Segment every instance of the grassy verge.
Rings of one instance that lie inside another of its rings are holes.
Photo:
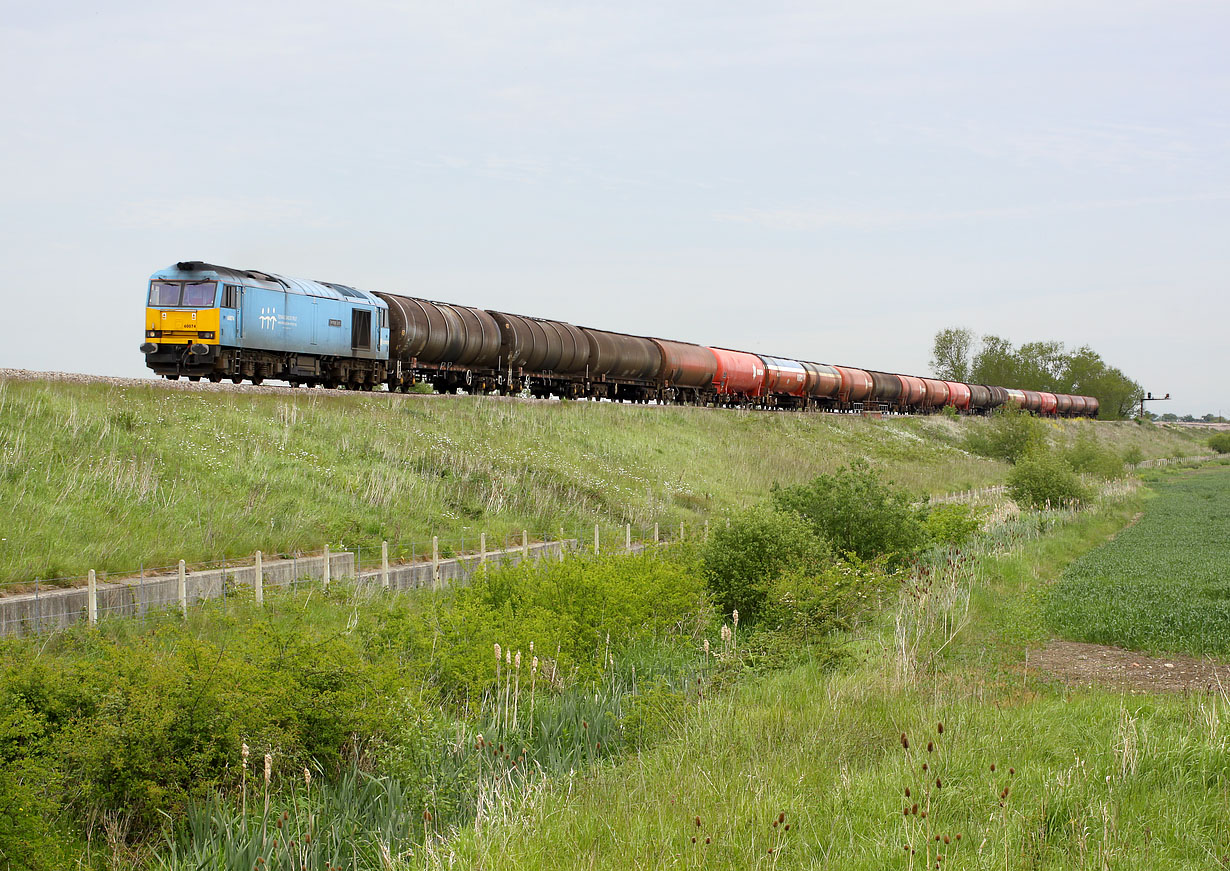
[[[1056,632],[1070,639],[1128,647],[1132,649],[1226,656],[1230,651],[1230,520],[1230,466],[1218,465],[1192,473],[1160,479],[1141,519],[1110,542],[1071,564],[1046,600],[1046,616]]]
[[[946,418],[872,420],[849,416],[648,408],[596,403],[529,403],[473,397],[267,395],[186,392],[150,387],[0,380],[0,583],[83,575],[84,571],[136,572],[137,567],[246,557],[258,549],[274,554],[353,546],[374,554],[381,540],[419,547],[439,534],[445,553],[474,546],[481,531],[494,543],[526,529],[539,538],[604,525],[671,529],[759,501],[771,485],[803,482],[861,457],[918,496],[1002,483],[1008,466],[963,451],[966,434],[984,422]],[[1087,428],[1120,453],[1134,446],[1147,458],[1202,451],[1187,435],[1133,425],[1056,422],[1047,425],[1052,438],[1064,442]]]
[[[1022,669],[1025,646],[1043,639],[1040,592],[1073,559],[1097,546],[1134,516],[1140,497],[1123,487],[1113,499],[1085,512],[1046,512],[1007,520],[1001,533],[960,555],[948,554],[927,565],[878,629],[850,643],[847,664],[837,670],[808,664],[744,684],[728,696],[705,702],[674,740],[562,789],[534,792],[508,821],[465,832],[427,858],[430,867],[538,869],[568,866],[599,868],[810,868],[863,869],[1190,868],[1218,867],[1230,853],[1230,826],[1225,813],[1230,777],[1225,754],[1230,708],[1224,696],[1132,697],[1096,689],[1074,691]]]

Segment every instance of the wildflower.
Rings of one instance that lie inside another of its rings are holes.
[[[531,667],[532,675],[536,675],[539,668],[539,660],[537,656],[534,656],[532,660]]]
[[[498,663],[502,656],[501,645],[498,643],[494,643],[494,649],[495,657]]]
[[[907,737],[905,733],[902,733],[900,739],[901,744],[904,749],[909,750],[909,742]]]
[[[264,759],[264,779],[266,784],[271,783],[272,763],[272,754],[266,753]]]
[[[732,618],[734,626],[737,627],[739,622],[739,613],[736,608],[732,613]]]
[[[521,666],[521,652],[522,651],[518,650],[515,655],[515,661],[514,659],[515,668],[519,670]]]
[[[710,653],[710,643],[708,639],[705,639],[703,645],[704,652],[707,658]]]
[[[241,746],[242,767],[246,770],[248,763],[250,752],[249,746],[245,742]]]
[[[303,770],[304,775],[305,787],[310,788],[312,777],[310,770],[305,766]]]

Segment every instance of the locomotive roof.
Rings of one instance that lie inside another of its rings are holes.
[[[216,278],[225,282],[282,291],[301,295],[351,301],[386,309],[388,304],[371,293],[341,284],[293,278],[254,270],[242,270],[196,261],[181,261],[154,274],[151,279],[175,280]]]

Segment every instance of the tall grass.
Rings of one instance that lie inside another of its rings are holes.
[[[791,867],[859,869],[955,867],[972,869],[1208,867],[1230,837],[1223,801],[1230,782],[1226,767],[1228,701],[1222,694],[1139,698],[1093,689],[1072,691],[1022,669],[1024,643],[1036,643],[1037,586],[1127,521],[1140,503],[1128,485],[1117,484],[1084,509],[1033,513],[1001,512],[987,535],[963,551],[935,552],[918,566],[913,582],[877,631],[850,642],[852,654],[837,672],[829,660],[762,677],[704,703],[681,736],[568,788],[538,792],[515,819],[464,832],[438,852],[429,867],[479,867],[708,868]],[[913,667],[902,675],[901,625],[913,628]]]

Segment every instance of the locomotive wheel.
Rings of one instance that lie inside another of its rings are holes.
[[[325,388],[332,390],[338,389],[339,383],[336,379],[328,378],[323,383]]]
[[[258,386],[263,383],[264,378],[261,376],[254,376],[251,378],[251,382],[254,386]]]
[[[207,377],[211,383],[219,383],[222,378],[221,374],[217,373],[212,373]]]
[[[163,376],[168,380],[174,381],[179,380],[180,375],[176,374],[167,374]]]
[[[200,380],[200,376],[198,375],[196,376],[188,376],[188,380],[191,382],[199,382]]]
[[[232,375],[231,378],[232,383],[237,385],[242,383],[243,379],[241,375]]]

